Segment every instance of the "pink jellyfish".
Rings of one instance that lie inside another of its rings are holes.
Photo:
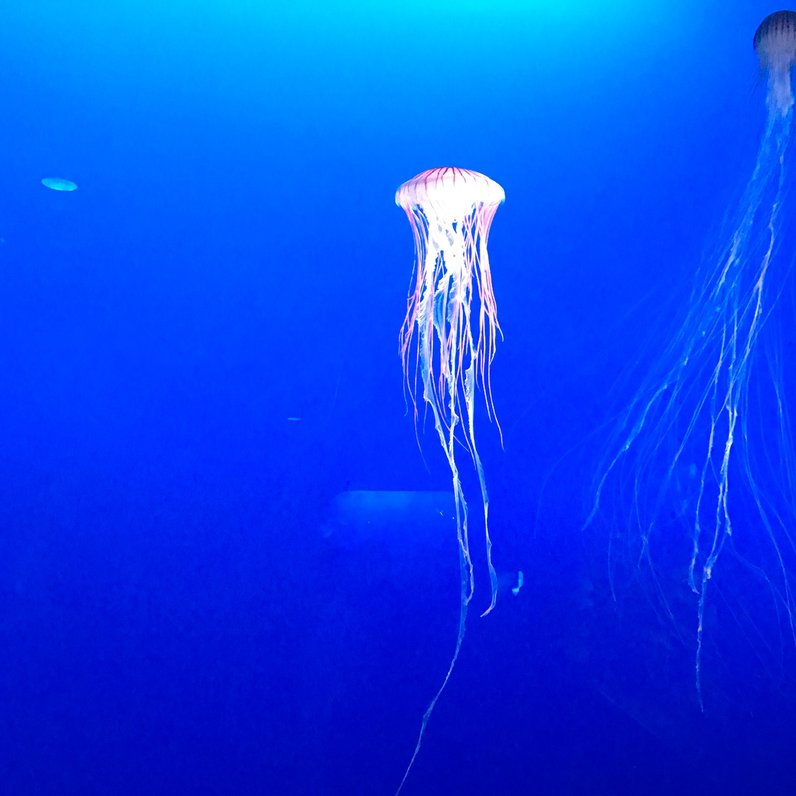
[[[481,490],[487,563],[491,584],[491,601],[483,616],[494,608],[497,592],[497,578],[491,557],[491,543],[488,527],[488,495],[481,460],[477,450],[474,423],[476,386],[481,385],[489,418],[495,417],[491,388],[490,370],[500,329],[487,249],[490,226],[497,209],[506,197],[502,187],[481,173],[450,167],[427,170],[400,186],[396,193],[396,203],[405,210],[413,231],[416,257],[414,287],[408,296],[406,317],[400,332],[400,349],[406,380],[417,420],[420,386],[424,405],[430,412],[452,475],[461,568],[461,611],[456,646],[445,678],[424,714],[416,747],[398,790],[402,788],[420,748],[428,720],[453,671],[464,636],[467,611],[474,589],[473,566],[469,548],[467,506],[459,474],[456,455],[457,443],[463,443],[472,459]]]

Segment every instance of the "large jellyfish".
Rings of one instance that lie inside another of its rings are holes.
[[[505,195],[502,187],[481,173],[458,168],[437,168],[423,172],[399,187],[395,202],[405,210],[413,230],[416,255],[414,285],[409,294],[406,318],[400,331],[400,351],[416,423],[419,403],[423,404],[431,416],[451,472],[461,571],[461,602],[457,640],[447,673],[423,716],[416,747],[397,791],[401,790],[418,754],[430,716],[453,671],[464,637],[467,612],[475,587],[468,531],[468,509],[457,465],[457,446],[463,445],[473,462],[482,498],[486,559],[491,585],[491,602],[482,616],[495,607],[498,579],[492,563],[488,519],[489,502],[483,468],[476,444],[475,427],[476,386],[482,386],[489,418],[495,418],[491,389],[490,370],[500,332],[487,248],[491,222]]]
[[[677,534],[677,527],[686,529],[688,582],[696,597],[696,627],[695,642],[697,695],[702,705],[702,654],[708,586],[722,551],[733,546],[733,534],[760,535],[768,547],[755,547],[765,566],[745,558],[741,565],[761,573],[792,631],[796,631],[790,572],[794,559],[793,531],[796,526],[796,471],[791,424],[788,418],[786,388],[796,374],[785,352],[794,318],[792,255],[785,256],[788,228],[782,222],[793,106],[791,71],[796,61],[796,12],[782,10],[767,17],[754,35],[754,48],[767,75],[767,117],[754,169],[731,222],[728,238],[700,274],[681,329],[660,364],[625,414],[614,454],[609,456],[597,483],[590,523],[604,503],[624,506],[621,523],[640,529],[637,559],[654,567],[651,551],[661,534]]]

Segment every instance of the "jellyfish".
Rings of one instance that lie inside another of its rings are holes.
[[[762,535],[765,567],[746,561],[747,569],[761,571],[796,639],[796,625],[790,572],[794,559],[793,531],[796,526],[796,462],[787,410],[788,363],[782,338],[794,316],[792,257],[783,254],[788,228],[782,222],[793,106],[791,70],[796,60],[796,12],[780,11],[763,20],[752,43],[767,77],[767,117],[753,170],[735,213],[730,216],[727,238],[699,272],[680,330],[626,412],[614,444],[597,479],[588,526],[607,502],[618,508],[620,524],[639,531],[634,557],[655,572],[652,549],[662,544],[658,535],[686,533],[688,583],[696,601],[695,655],[696,691],[702,707],[702,662],[707,590],[722,551],[733,545],[733,534]]]
[[[758,55],[762,67],[768,72],[768,90],[767,99],[770,111],[786,117],[794,103],[791,84],[791,72],[796,60],[796,12],[786,10],[773,13],[765,18],[756,31],[753,41],[754,48]]]
[[[492,560],[488,521],[489,502],[484,472],[476,443],[475,428],[476,391],[479,385],[485,398],[487,416],[497,423],[492,395],[490,371],[500,330],[487,249],[491,221],[505,197],[502,187],[481,173],[459,168],[436,168],[421,173],[398,188],[395,199],[408,215],[414,238],[415,252],[414,284],[408,295],[406,316],[398,336],[406,386],[413,407],[416,429],[420,403],[430,414],[451,473],[461,574],[461,599],[457,640],[447,673],[424,714],[416,746],[399,788],[400,792],[418,754],[430,716],[453,671],[463,640],[468,609],[475,588],[468,530],[468,507],[459,473],[458,458],[463,445],[473,463],[480,488],[483,516],[486,562],[491,585],[491,602],[482,615],[489,613],[495,605],[499,582]]]
[[[54,177],[46,177],[41,180],[41,184],[52,190],[60,192],[71,192],[77,189],[77,184],[70,180],[64,178]]]

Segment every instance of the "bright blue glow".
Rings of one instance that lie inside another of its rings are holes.
[[[70,180],[64,178],[54,177],[46,177],[41,180],[41,184],[52,190],[60,192],[71,192],[77,189],[77,184]]]

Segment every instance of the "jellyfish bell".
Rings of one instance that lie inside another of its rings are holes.
[[[41,184],[49,189],[60,192],[71,192],[76,190],[78,186],[75,182],[64,178],[54,177],[46,177],[41,180]]]
[[[762,21],[754,35],[753,45],[762,66],[768,73],[768,103],[771,111],[776,111],[783,116],[788,114],[794,103],[791,81],[791,72],[796,60],[796,11],[782,10],[771,14]]]
[[[395,203],[409,212],[414,205],[430,209],[434,208],[440,213],[454,220],[471,212],[479,205],[495,208],[505,200],[505,192],[500,185],[484,175],[477,172],[459,168],[448,167],[432,169],[421,173],[400,186],[396,192]]]

